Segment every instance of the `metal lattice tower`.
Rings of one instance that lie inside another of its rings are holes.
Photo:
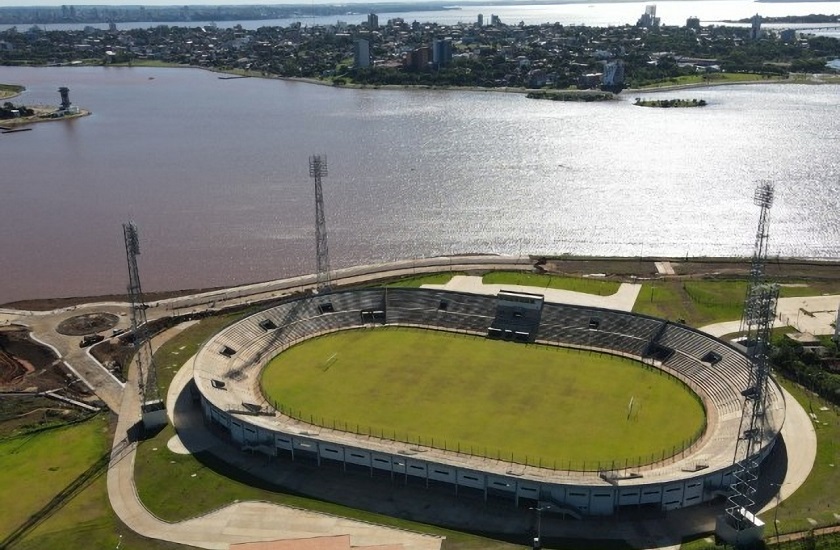
[[[769,213],[774,197],[774,189],[772,184],[765,182],[758,185],[754,193],[754,203],[761,208],[753,254],[750,266],[750,275],[745,302],[744,314],[741,321],[741,333],[749,330],[748,320],[756,316],[749,313],[752,307],[753,289],[765,283],[766,263],[767,263],[769,231],[768,232]]]
[[[140,253],[138,234],[136,225],[132,222],[123,225],[126,253],[128,263],[129,279],[128,291],[131,307],[131,320],[136,352],[136,360],[139,370],[139,388],[141,399],[141,404],[160,401],[160,393],[157,382],[155,366],[153,362],[151,344],[148,332],[146,311],[147,307],[144,301],[140,283],[137,257]]]
[[[327,238],[327,233],[322,185],[322,178],[328,176],[327,160],[325,155],[314,155],[309,157],[309,176],[314,179],[315,188],[316,226],[316,254],[317,278],[316,289],[318,293],[329,292],[331,288],[331,274]]]
[[[730,525],[737,531],[751,527],[746,524],[742,511],[754,512],[754,496],[757,490],[758,474],[758,454],[767,437],[774,435],[768,431],[769,422],[766,416],[770,368],[769,355],[771,334],[779,291],[777,285],[768,283],[765,277],[767,257],[769,211],[772,205],[774,192],[771,183],[762,183],[755,190],[754,201],[761,209],[753,257],[751,263],[750,279],[740,328],[745,334],[745,343],[751,364],[748,386],[741,392],[744,398],[739,434],[734,459],[735,469],[726,511]]]

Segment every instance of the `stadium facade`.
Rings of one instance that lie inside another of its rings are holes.
[[[455,498],[469,496],[521,505],[552,504],[553,510],[575,516],[608,516],[622,508],[643,506],[670,510],[696,505],[727,493],[731,482],[737,439],[742,436],[741,417],[750,370],[750,359],[732,345],[681,324],[629,312],[544,302],[536,295],[483,296],[439,290],[391,288],[349,291],[303,297],[262,311],[225,328],[204,344],[195,358],[193,379],[200,396],[204,418],[213,431],[245,451],[322,465],[330,464],[407,484],[450,487]],[[685,449],[662,453],[661,459],[650,463],[599,464],[588,471],[562,470],[562,464],[531,465],[429,447],[317,426],[280,413],[262,394],[258,383],[261,370],[273,357],[296,343],[330,332],[383,325],[420,327],[473,334],[481,336],[591,350],[633,358],[677,377],[702,400],[708,418],[705,433]],[[768,426],[758,447],[757,458],[762,461],[774,446],[786,414],[782,391],[773,381],[768,398]],[[523,301],[524,309],[517,313],[516,301]],[[540,311],[536,318],[533,310],[538,303]]]

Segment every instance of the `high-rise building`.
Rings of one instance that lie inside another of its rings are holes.
[[[435,66],[439,68],[449,65],[452,59],[452,44],[451,40],[436,40],[433,42],[432,55],[432,60]]]
[[[686,19],[686,27],[689,28],[697,30],[701,29],[700,28],[700,20],[697,16],[693,16]]]
[[[483,14],[479,13],[477,16],[476,26],[481,27],[483,26]]]
[[[367,17],[367,25],[369,30],[378,30],[379,28],[378,15],[373,13],[369,13]]]
[[[370,42],[365,39],[357,39],[354,43],[354,67],[359,68],[366,68],[371,66]]]
[[[426,69],[430,61],[431,53],[431,48],[427,47],[421,47],[423,48],[418,48],[407,53],[404,61],[404,65],[407,69],[416,70],[421,70]]]
[[[751,18],[750,39],[755,40],[759,39],[762,35],[761,26],[762,19],[760,15],[756,14]]]
[[[648,28],[657,27],[660,25],[660,18],[656,16],[656,4],[646,5],[645,13],[641,16],[637,22],[638,27]]]

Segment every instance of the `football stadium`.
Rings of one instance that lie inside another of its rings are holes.
[[[551,505],[553,510],[574,517],[612,515],[623,507],[683,508],[724,496],[732,483],[737,443],[743,435],[742,414],[750,380],[750,359],[734,346],[679,323],[622,311],[546,302],[542,295],[504,291],[492,296],[426,289],[380,288],[311,295],[279,304],[230,325],[206,342],[195,358],[194,378],[206,423],[219,435],[246,452],[318,465],[330,465],[399,483],[451,489],[452,498],[476,498],[518,506]],[[759,462],[772,450],[785,418],[785,402],[780,388],[771,380],[766,410],[767,426],[754,459]]]

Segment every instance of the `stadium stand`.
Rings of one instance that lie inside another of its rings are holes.
[[[355,468],[386,472],[391,477],[416,478],[426,483],[447,484],[491,498],[528,503],[549,502],[580,515],[610,515],[623,506],[653,505],[667,511],[708,501],[728,488],[732,472],[732,458],[739,433],[744,394],[750,383],[750,360],[731,345],[686,326],[642,315],[591,307],[544,303],[529,335],[536,343],[581,348],[633,358],[678,377],[700,397],[707,411],[708,427],[702,437],[683,452],[654,463],[616,471],[565,471],[475,457],[432,448],[423,449],[422,456],[409,444],[313,426],[280,413],[261,395],[257,381],[261,368],[274,356],[298,342],[326,333],[380,324],[429,328],[486,336],[508,323],[523,322],[508,311],[500,318],[497,298],[438,290],[391,288],[340,292],[288,301],[242,320],[218,332],[196,355],[194,380],[199,391],[206,421],[218,434],[244,449],[321,464],[321,460],[340,461]],[[770,389],[767,413],[770,424],[757,459],[767,456],[784,421],[784,398],[775,382]]]

